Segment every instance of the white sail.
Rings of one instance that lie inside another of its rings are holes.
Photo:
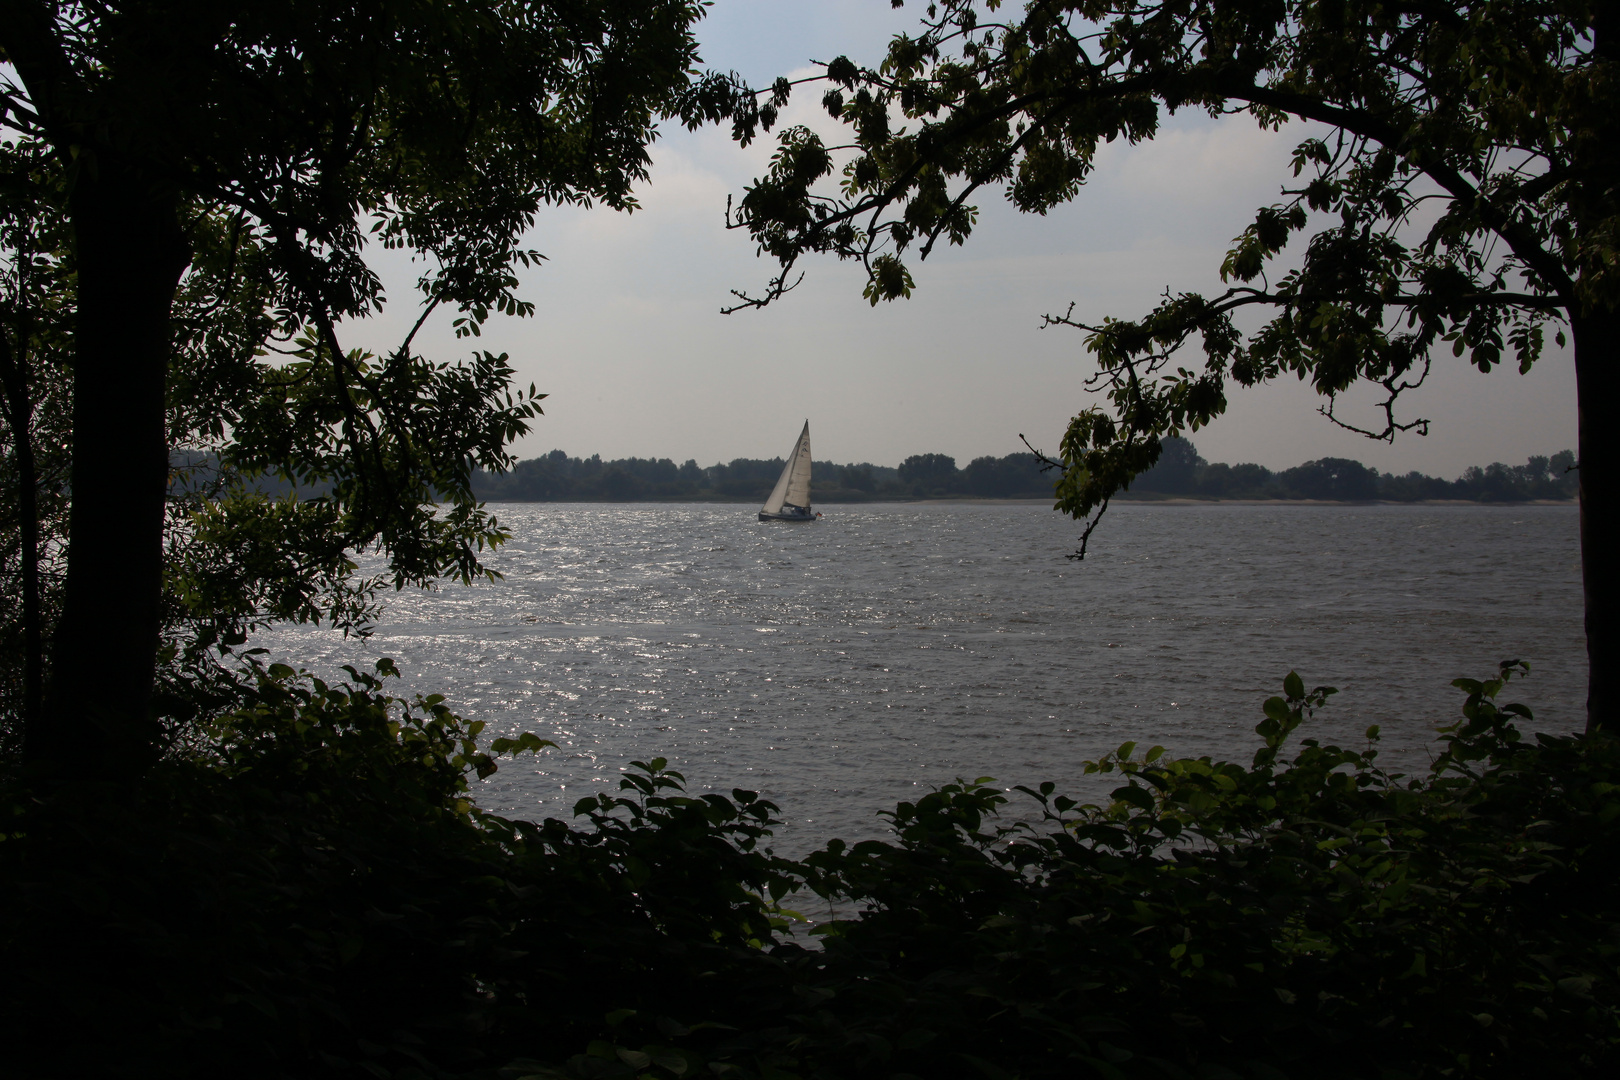
[[[807,420],[774,488],[760,512],[764,514],[781,514],[785,505],[808,509],[810,505],[811,451]]]
[[[789,476],[784,503],[790,506],[809,508],[811,503],[810,493],[812,460],[808,421],[806,421],[788,464]]]

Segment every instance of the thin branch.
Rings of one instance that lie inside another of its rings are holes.
[[[1074,552],[1069,554],[1065,557],[1074,561],[1083,561],[1087,553],[1090,537],[1100,523],[1110,504],[1111,496],[1106,496],[1101,501],[1095,515],[1087,521],[1080,538],[1080,547]]]
[[[441,302],[442,297],[435,296],[426,307],[396,351],[395,355],[404,355],[408,350],[415,337],[429,317]]]

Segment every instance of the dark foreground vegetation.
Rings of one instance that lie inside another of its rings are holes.
[[[1453,482],[1413,471],[1401,476],[1379,472],[1351,459],[1325,458],[1278,472],[1256,464],[1207,463],[1188,439],[1165,437],[1157,464],[1136,477],[1121,497],[1170,496],[1209,498],[1363,501],[1459,500],[1493,502],[1573,499],[1579,494],[1572,451],[1532,458],[1523,466],[1471,467]],[[783,468],[783,459],[737,459],[705,468],[692,459],[678,466],[671,459],[579,459],[557,449],[542,457],[520,461],[505,474],[476,473],[472,490],[491,501],[609,501],[729,499],[764,500]],[[912,455],[897,467],[814,462],[812,492],[818,501],[854,502],[917,498],[1052,498],[1055,478],[1031,452],[1000,457],[983,456],[958,469],[954,457],[941,454]]]
[[[0,1016],[9,1076],[522,1078],[886,1078],[1603,1076],[1620,1064],[1619,746],[1607,735],[1521,738],[1528,710],[1497,701],[1512,664],[1487,683],[1459,681],[1467,702],[1428,775],[1406,778],[1379,770],[1374,728],[1364,749],[1300,741],[1327,695],[1292,676],[1265,707],[1252,764],[1179,759],[1128,744],[1084,768],[1119,779],[1108,806],[1077,805],[1048,785],[1005,793],[982,779],[948,786],[892,811],[892,839],[828,847],[794,863],[764,848],[775,807],[747,793],[689,795],[660,759],[637,766],[614,795],[582,801],[574,823],[506,821],[473,808],[467,782],[495,766],[474,744],[479,732],[432,698],[409,705],[384,695],[387,665],[329,687],[274,666],[193,751],[162,764],[141,785],[61,790],[8,786],[0,803]],[[777,901],[807,890],[855,913],[794,937]],[[1042,811],[1036,824],[1007,825],[995,815],[1010,797]],[[539,738],[494,741],[491,751],[543,751]]]
[[[1312,119],[1276,204],[1260,208],[1218,271],[1222,292],[1169,294],[1140,320],[1049,319],[1081,330],[1100,373],[1057,449],[1055,501],[1091,533],[1109,500],[1225,409],[1228,391],[1295,376],[1334,402],[1362,382],[1387,393],[1380,438],[1419,426],[1397,403],[1447,351],[1482,370],[1539,363],[1547,338],[1572,346],[1580,406],[1579,481],[1590,691],[1584,735],[1519,737],[1499,679],[1462,685],[1468,705],[1427,776],[1385,776],[1368,750],[1283,742],[1326,698],[1291,676],[1256,728],[1264,743],[1248,766],[1120,750],[1086,768],[1122,780],[1105,807],[1025,790],[1047,813],[1030,827],[997,825],[1004,792],[966,781],[894,809],[895,837],[784,862],[761,848],[775,808],[744,792],[689,796],[656,759],[567,823],[505,821],[476,811],[468,782],[496,765],[441,700],[389,701],[380,671],[326,687],[278,665],[236,672],[249,633],[280,622],[322,622],[365,634],[386,590],[493,575],[484,559],[508,535],[478,502],[473,471],[502,474],[542,400],[504,354],[425,357],[412,330],[375,355],[344,339],[393,299],[366,259],[379,245],[417,260],[415,328],[439,310],[470,340],[492,316],[532,313],[519,291],[536,217],[548,204],[634,208],[656,123],[729,122],[740,144],[772,129],[795,88],[784,78],[762,93],[699,66],[695,0],[62,3],[0,3],[0,1053],[0,1073],[16,1077],[810,1078],[1606,1076],[1616,1069],[1620,789],[1612,680],[1620,668],[1619,443],[1604,433],[1618,383],[1620,62],[1614,4],[1575,0],[1462,0],[1436,8],[1344,0],[935,4],[874,70],[837,57],[813,79],[845,150],[794,124],[729,216],[780,268],[754,307],[791,291],[799,260],[831,253],[864,267],[873,303],[911,293],[910,260],[970,235],[979,187],[1004,187],[1018,208],[1041,213],[1079,195],[1101,145],[1152,139],[1163,116],[1193,108],[1276,126]],[[795,938],[776,903],[808,890],[856,914]],[[925,454],[895,478],[932,496],[960,471]],[[225,466],[203,484],[172,483],[179,455]],[[267,475],[321,497],[272,501],[254,482]],[[1501,482],[1557,484],[1551,461]],[[528,736],[490,743],[489,754],[545,750]],[[1195,488],[1219,473],[1191,462]]]

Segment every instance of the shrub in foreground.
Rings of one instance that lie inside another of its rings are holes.
[[[980,782],[951,785],[893,811],[894,841],[830,845],[802,865],[817,894],[855,903],[860,913],[819,928],[826,946],[818,952],[779,946],[791,990],[736,1024],[742,1033],[706,1034],[699,1057],[722,1075],[860,1077],[1324,1077],[1606,1075],[1616,1064],[1620,908],[1616,872],[1620,748],[1608,736],[1522,738],[1512,722],[1530,711],[1495,699],[1518,665],[1505,665],[1498,679],[1457,682],[1467,696],[1462,721],[1442,734],[1443,749],[1426,775],[1410,779],[1378,769],[1374,728],[1366,749],[1348,750],[1305,739],[1290,761],[1280,756],[1285,741],[1333,691],[1287,678],[1284,696],[1267,700],[1252,764],[1176,759],[1129,744],[1085,769],[1122,778],[1108,806],[1080,806],[1046,786],[1019,790],[1043,807],[1041,824],[994,824],[1007,795]],[[646,1075],[640,1065],[606,1043],[545,1076]],[[668,1040],[636,1049],[669,1055]]]
[[[997,823],[1010,793],[964,781],[894,809],[892,841],[830,845],[798,863],[763,850],[775,808],[747,792],[691,798],[661,760],[638,765],[615,795],[582,801],[577,824],[512,822],[476,811],[466,778],[494,768],[468,725],[435,698],[402,703],[368,673],[332,687],[276,666],[261,672],[254,702],[215,731],[214,752],[166,765],[138,788],[6,792],[0,852],[0,943],[8,976],[0,1011],[14,1073],[25,1076],[152,1075],[483,1077],[1225,1077],[1599,1075],[1616,1065],[1620,749],[1608,735],[1522,738],[1512,722],[1530,712],[1495,700],[1516,666],[1485,682],[1460,681],[1467,703],[1428,774],[1409,779],[1378,768],[1374,728],[1364,749],[1285,743],[1332,692],[1290,677],[1256,730],[1264,742],[1248,766],[1123,747],[1085,769],[1121,778],[1107,805],[1080,805],[1046,785],[1016,789],[1042,811],[1039,820]],[[795,937],[776,901],[806,889],[857,912]],[[492,752],[541,750],[543,739],[494,741]]]

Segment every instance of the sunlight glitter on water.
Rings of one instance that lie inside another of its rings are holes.
[[[1501,658],[1529,659],[1535,675],[1518,691],[1547,729],[1578,727],[1585,688],[1576,510],[1571,507],[1179,505],[1116,505],[1083,564],[1068,561],[1076,526],[1040,505],[837,505],[816,525],[761,524],[741,505],[515,505],[494,507],[515,536],[493,561],[504,582],[393,595],[377,634],[365,643],[302,627],[260,635],[274,658],[324,672],[387,654],[401,665],[406,690],[443,693],[461,714],[488,721],[492,735],[531,730],[560,744],[542,756],[509,763],[481,786],[481,804],[517,816],[567,816],[573,801],[616,780],[629,761],[664,755],[695,790],[757,789],[784,809],[778,847],[798,852],[834,834],[853,839],[883,833],[875,812],[953,777],[992,775],[1006,785],[1051,781],[1085,795],[1077,767],[1129,739],[1184,755],[1251,756],[1260,704],[1289,670],[1342,690],[1315,726],[1318,737],[1359,744],[1368,724],[1382,724],[1384,760],[1421,768],[1436,725],[1454,720],[1460,696],[1449,680],[1488,673]]]

